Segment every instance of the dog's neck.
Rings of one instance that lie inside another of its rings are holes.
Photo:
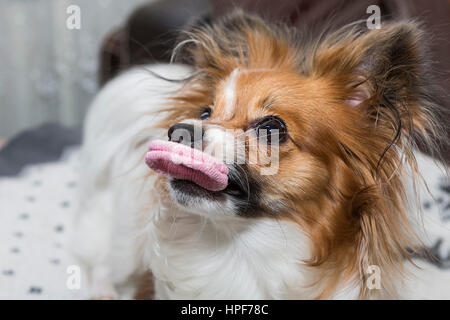
[[[309,240],[296,224],[269,219],[214,220],[177,209],[161,207],[151,225],[151,233],[156,241],[152,241],[151,251],[148,262],[156,278],[156,298],[172,298],[176,299],[191,298],[207,299],[213,297],[218,298],[255,299],[311,299],[320,295],[321,287],[317,271],[303,262],[309,258]],[[356,294],[352,291],[343,293],[347,296]]]

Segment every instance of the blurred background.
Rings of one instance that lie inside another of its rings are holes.
[[[0,0],[0,60],[2,64],[0,71],[0,137],[9,137],[26,128],[32,127],[47,121],[57,121],[70,126],[79,125],[89,102],[97,90],[98,52],[103,39],[112,28],[121,26],[129,13],[145,0],[116,1],[112,0],[80,0],[76,1],[62,0]],[[69,30],[66,25],[67,16],[66,10],[72,3],[81,7],[81,30]]]
[[[446,0],[421,1],[417,0],[371,0],[353,1],[331,0],[322,1],[304,0],[257,1],[249,0],[234,1],[230,0],[85,0],[0,0],[0,60],[2,64],[0,71],[0,139],[10,138],[22,130],[50,121],[69,126],[80,126],[89,103],[101,85],[120,70],[130,65],[152,61],[165,61],[176,37],[176,31],[203,17],[217,17],[236,6],[296,25],[314,25],[320,27],[322,21],[333,19],[333,23],[337,26],[362,18],[367,18],[366,7],[374,4],[379,6],[384,19],[419,18],[425,22],[439,45],[434,48],[439,72],[450,70],[448,55],[450,51],[449,38],[450,2]],[[65,24],[69,16],[66,9],[71,5],[77,5],[80,9],[81,29],[68,29]],[[441,74],[446,88],[450,88],[448,74]]]

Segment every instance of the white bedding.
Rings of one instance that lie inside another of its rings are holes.
[[[76,209],[76,192],[78,176],[78,149],[73,149],[65,153],[60,161],[52,163],[29,166],[17,177],[5,178],[0,178],[0,299],[79,299],[85,297],[85,286],[81,285],[79,290],[70,290],[66,285],[68,278],[67,267],[78,264],[68,251],[66,245],[73,215]]]

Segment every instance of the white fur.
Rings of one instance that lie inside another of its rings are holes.
[[[225,103],[223,117],[224,120],[230,119],[233,115],[236,103],[236,86],[239,73],[239,68],[235,68],[231,73],[225,81],[224,93],[225,97]]]
[[[119,286],[129,284],[134,274],[151,269],[156,279],[156,298],[252,299],[313,298],[319,293],[309,284],[316,280],[314,271],[304,265],[303,260],[309,258],[309,240],[296,224],[268,219],[246,219],[217,214],[221,211],[231,212],[231,204],[226,202],[216,205],[206,203],[189,211],[173,203],[164,203],[154,190],[155,177],[146,177],[149,171],[144,162],[148,142],[153,139],[165,137],[166,132],[148,128],[164,115],[158,111],[167,104],[166,97],[172,94],[181,85],[155,78],[144,68],[130,71],[116,78],[101,91],[91,106],[85,125],[81,190],[81,207],[73,240],[74,250],[88,268],[92,286],[92,295],[118,297],[112,285]],[[191,72],[188,67],[176,65],[155,65],[147,68],[174,80],[186,77]],[[343,288],[335,298],[357,298],[358,288]]]

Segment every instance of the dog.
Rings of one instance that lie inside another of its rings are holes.
[[[269,23],[258,17],[238,11],[222,19],[190,29],[173,51],[182,63],[159,64],[136,68],[120,75],[103,88],[92,104],[85,122],[80,190],[80,205],[73,242],[74,251],[87,268],[93,298],[119,298],[118,292],[153,280],[142,276],[152,272],[156,299],[361,299],[398,297],[415,249],[421,247],[420,205],[417,199],[426,189],[420,168],[438,168],[438,163],[418,150],[418,144],[435,157],[439,157],[438,141],[445,129],[440,120],[439,88],[433,84],[423,31],[417,22],[406,21],[384,24],[380,29],[366,30],[356,23],[312,39],[281,24]],[[184,176],[175,174],[185,163],[160,164],[156,173],[145,164],[151,141],[165,141],[174,150],[190,148],[211,156],[208,161],[226,166],[225,183],[214,189],[196,175],[207,175],[206,169],[191,168]],[[267,148],[261,157],[276,164],[272,173],[262,173],[267,164],[248,160],[254,153],[258,154],[264,144]],[[242,136],[243,161],[224,161],[229,156],[234,159],[237,141]],[[209,151],[224,146],[226,151],[219,156]],[[381,281],[373,281],[377,272],[381,274]],[[185,132],[173,137],[178,128]]]

